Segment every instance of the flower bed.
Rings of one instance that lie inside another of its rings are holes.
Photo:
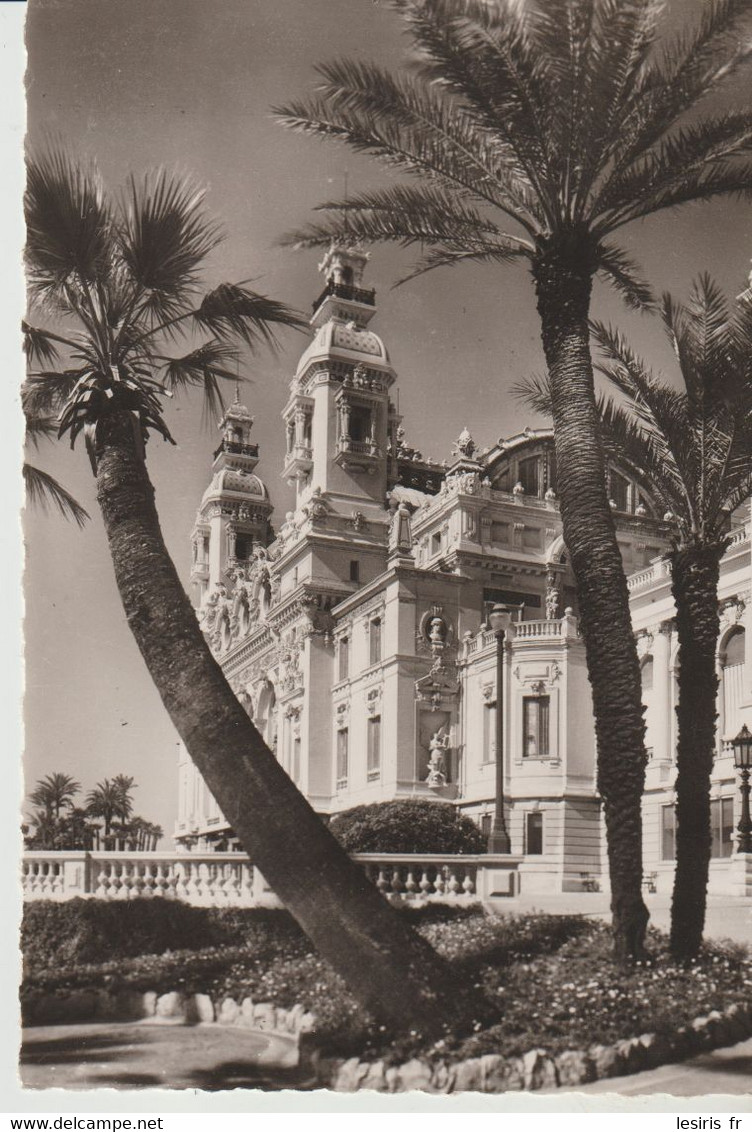
[[[650,959],[627,969],[612,962],[610,930],[579,917],[452,915],[432,910],[408,912],[416,927],[449,962],[458,988],[477,987],[490,1005],[487,1015],[429,1045],[416,1033],[395,1039],[362,1012],[337,975],[313,952],[305,937],[290,932],[287,921],[262,926],[243,946],[207,948],[33,974],[25,980],[22,996],[31,1019],[40,1000],[99,989],[115,995],[129,992],[209,996],[216,1016],[243,1002],[289,1009],[293,1005],[317,1019],[313,1039],[322,1074],[337,1087],[391,1087],[384,1076],[389,1067],[413,1065],[410,1087],[440,1087],[434,1078],[463,1087],[527,1088],[626,1072],[691,1052],[700,1042],[729,1040],[729,1035],[743,1036],[752,1024],[752,960],[746,948],[733,944],[707,944],[696,963],[685,967],[672,963],[663,934],[649,933]],[[464,1065],[471,1065],[481,1085],[461,1084]],[[381,1084],[363,1084],[376,1063]],[[696,1026],[697,1018],[710,1016],[706,1029]],[[343,1072],[350,1085],[336,1083]]]

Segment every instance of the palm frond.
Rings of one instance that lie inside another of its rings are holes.
[[[440,247],[432,248],[422,256],[408,273],[400,278],[393,286],[398,287],[428,272],[444,266],[455,266],[468,263],[500,263],[523,257],[530,258],[530,253],[520,242],[510,238],[507,244],[500,239],[495,242],[475,242],[475,246],[467,247],[468,240],[464,249],[459,250],[449,247]]]
[[[41,439],[52,439],[57,437],[58,425],[56,418],[50,417],[31,416],[26,418],[26,437],[36,449]]]
[[[33,364],[37,363],[48,366],[56,362],[59,357],[59,351],[56,342],[71,347],[76,345],[72,340],[68,340],[37,327],[31,325],[22,319],[22,331],[24,335],[24,348],[28,361]]]
[[[670,38],[652,59],[632,91],[614,151],[611,179],[618,179],[625,170],[671,129],[673,125],[732,76],[740,66],[748,61],[752,47],[743,30],[752,18],[752,7],[749,0],[708,0],[703,9],[702,17],[696,27]]]
[[[473,0],[405,0],[397,5],[407,22],[424,60],[417,75],[429,84],[435,83],[448,90],[461,107],[467,111],[482,130],[503,138],[538,197],[544,214],[551,215],[553,179],[548,163],[556,133],[551,119],[556,116],[551,94],[555,76],[549,72],[550,55],[535,51],[531,33],[532,18],[524,7],[509,0],[499,0],[494,6]]]
[[[357,151],[370,154],[391,167],[438,182],[445,190],[482,199],[507,213],[530,231],[539,223],[540,211],[535,195],[526,184],[527,173],[522,169],[503,135],[479,130],[465,108],[453,104],[439,89],[428,87],[403,74],[396,79],[379,67],[344,60],[318,68],[323,80],[321,92],[306,103],[298,102],[274,110],[282,124],[297,131],[344,142]]]
[[[550,378],[547,372],[543,374],[532,374],[512,385],[510,392],[513,396],[535,412],[548,417],[553,417],[553,405]]]
[[[163,373],[165,386],[172,391],[197,387],[202,389],[204,397],[204,421],[215,421],[223,413],[225,406],[221,390],[221,381],[238,381],[237,368],[233,370],[226,367],[237,364],[239,357],[238,351],[229,344],[210,340],[181,358],[162,358],[164,364]]]
[[[286,305],[252,291],[240,284],[222,283],[206,294],[197,310],[192,313],[193,321],[220,339],[230,336],[244,340],[252,349],[262,343],[272,348],[276,347],[275,326],[302,329],[307,326],[306,320]]]
[[[23,409],[28,419],[55,415],[60,412],[78,382],[88,371],[88,366],[81,369],[58,371],[33,371],[27,375],[21,391]]]
[[[73,519],[79,527],[83,527],[85,523],[90,517],[88,513],[62,485],[53,476],[26,462],[23,467],[23,474],[29,500],[32,505],[39,505],[44,510],[48,510],[50,506],[54,507],[66,518]]]
[[[221,240],[220,228],[208,216],[204,208],[205,193],[186,180],[171,176],[164,170],[145,174],[140,183],[130,176],[121,212],[117,233],[121,255],[133,283],[139,290],[147,293],[146,301],[153,313],[172,318],[177,301],[196,285],[199,270],[208,255]]]
[[[620,293],[629,307],[643,312],[653,310],[655,306],[655,297],[648,283],[639,276],[637,266],[626,254],[623,250],[612,244],[600,243],[596,251],[599,272],[605,276],[610,284]]]
[[[56,293],[65,285],[77,284],[85,287],[105,278],[110,270],[112,217],[98,176],[93,167],[76,162],[58,147],[41,156],[31,156],[28,162],[25,207],[27,231],[26,255],[32,294],[44,298],[49,292]]]
[[[690,530],[694,519],[692,504],[681,469],[675,458],[674,450],[660,431],[643,427],[628,408],[603,395],[599,395],[596,401],[601,439],[607,456],[611,461],[626,463],[649,488],[650,494],[657,498],[663,510],[672,512],[683,529]]]
[[[742,158],[752,150],[752,114],[747,110],[731,112],[711,119],[699,120],[660,139],[654,148],[603,187],[593,203],[594,212],[604,214],[604,223],[609,225],[630,214],[636,202],[654,199],[659,200],[706,181],[709,174],[738,171],[735,159]]]

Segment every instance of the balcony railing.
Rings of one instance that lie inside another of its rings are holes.
[[[369,290],[330,281],[313,303],[312,308],[314,313],[324,301],[329,296],[362,303],[371,306],[375,306],[375,290]]]
[[[44,899],[62,901],[77,897],[94,897],[107,900],[119,900],[158,896],[200,906],[271,906],[280,904],[259,871],[243,853],[204,853],[60,852],[30,851],[23,854],[22,885],[24,900]],[[470,902],[489,897],[514,895],[519,889],[517,869],[521,858],[468,855],[432,854],[419,855],[366,853],[353,856],[383,895],[416,902],[430,901]]]
[[[373,442],[369,440],[355,440],[349,437],[341,437],[337,443],[337,450],[338,454],[350,454],[377,458],[381,455],[378,446]]]
[[[577,621],[573,615],[568,614],[559,619],[532,620],[515,622],[510,633],[510,639],[514,641],[525,640],[557,640],[568,635],[575,636],[577,632]],[[495,633],[491,630],[483,630],[474,637],[467,640],[465,647],[467,656],[494,646],[496,640]]]
[[[242,455],[254,458],[258,458],[259,448],[257,444],[244,444],[232,441],[223,441],[215,451],[213,458],[216,459],[223,451],[231,454]]]

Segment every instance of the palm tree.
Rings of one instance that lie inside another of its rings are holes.
[[[128,822],[133,810],[133,804],[131,796],[133,789],[137,786],[133,777],[122,774],[118,774],[113,779],[113,785],[119,793],[118,817],[124,822]]]
[[[604,432],[619,451],[645,470],[663,509],[672,514],[670,564],[679,645],[677,778],[676,783],[676,866],[672,901],[670,946],[675,957],[684,959],[697,955],[702,939],[711,844],[710,782],[715,746],[717,688],[716,655],[719,632],[718,586],[720,562],[726,548],[730,514],[752,493],[752,301],[740,300],[732,310],[717,285],[705,275],[695,285],[685,306],[665,295],[662,306],[663,320],[676,355],[683,389],[655,377],[618,332],[597,323],[593,333],[607,360],[598,367],[628,400],[626,408],[609,402],[603,406]]]
[[[121,599],[130,626],[167,711],[210,790],[257,866],[323,955],[342,976],[363,1005],[394,1027],[439,1031],[457,1004],[446,967],[429,945],[405,924],[335,841],[280,766],[243,710],[202,636],[195,615],[164,544],[145,458],[145,441],[152,432],[172,440],[162,413],[162,400],[171,390],[201,387],[213,411],[221,405],[220,382],[235,376],[236,343],[251,347],[273,343],[273,327],[301,327],[301,319],[284,306],[239,284],[222,283],[201,296],[198,275],[220,236],[204,210],[202,194],[163,173],[129,181],[124,197],[115,201],[104,190],[96,173],[57,151],[30,160],[26,199],[30,300],[40,313],[54,311],[58,318],[54,331],[28,323],[27,344],[32,364],[42,348],[57,351],[57,365],[30,371],[25,399],[38,414],[61,412],[61,431],[74,441],[83,432],[96,480],[97,493]],[[186,334],[192,338],[188,352],[177,357],[174,343]],[[117,806],[108,804],[106,821],[112,822]],[[105,806],[95,790],[94,806]]]
[[[109,843],[113,824],[120,815],[122,803],[122,793],[119,787],[112,781],[106,778],[94,787],[88,794],[86,800],[86,806],[87,812],[90,816],[102,819],[105,848],[110,848]]]
[[[32,804],[42,807],[46,814],[56,819],[60,817],[61,810],[71,808],[76,793],[81,789],[80,783],[68,775],[60,772],[56,772],[47,775],[38,781],[30,797]]]
[[[316,95],[276,111],[286,126],[323,138],[337,140],[414,179],[321,205],[329,217],[291,234],[285,242],[301,247],[326,246],[333,238],[364,242],[389,241],[424,249],[413,275],[446,265],[527,261],[532,272],[546,360],[552,383],[555,448],[563,530],[577,584],[596,724],[599,790],[605,806],[616,955],[640,953],[648,917],[641,893],[641,798],[646,760],[638,659],[631,631],[626,583],[605,488],[604,455],[599,439],[588,331],[592,281],[599,272],[634,306],[643,306],[652,296],[614,236],[626,224],[662,210],[724,194],[750,194],[752,165],[741,160],[752,144],[752,115],[748,109],[700,115],[702,97],[718,90],[752,52],[740,29],[752,16],[752,0],[709,0],[698,27],[656,46],[659,0],[397,0],[418,57],[396,76],[369,62],[337,61],[320,67]]]
[[[711,844],[710,779],[714,755],[717,693],[716,654],[719,633],[718,590],[720,562],[727,545],[730,515],[752,492],[752,301],[744,295],[731,310],[719,287],[706,275],[695,284],[686,307],[665,294],[661,306],[662,319],[676,357],[683,389],[656,376],[618,331],[595,321],[590,330],[604,357],[596,366],[627,401],[621,405],[604,396],[597,399],[601,433],[608,456],[626,461],[644,474],[667,522],[672,545],[669,555],[678,637],[678,702],[676,866],[672,904],[670,946],[675,957],[685,959],[697,955],[702,939]],[[551,389],[549,380],[532,379],[517,388],[533,409],[551,415]]]

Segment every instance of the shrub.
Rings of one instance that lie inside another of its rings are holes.
[[[148,953],[159,953],[185,946],[187,941],[194,947],[208,946],[213,942],[210,924],[205,910],[175,901],[156,897],[119,901],[89,900],[78,898],[63,902],[42,901],[29,903],[24,907],[20,941],[28,968],[62,967]]]
[[[303,953],[311,948],[307,939],[287,911],[273,909],[199,908],[175,900],[153,897],[119,901],[77,898],[64,902],[40,901],[24,905],[21,933],[21,944],[27,971],[73,967],[144,955],[156,955],[184,949],[198,950],[210,947],[247,947],[257,952]]]
[[[357,806],[334,817],[329,828],[348,852],[477,854],[485,850],[485,839],[480,830],[470,818],[462,814],[450,803],[419,799],[412,799]]]

